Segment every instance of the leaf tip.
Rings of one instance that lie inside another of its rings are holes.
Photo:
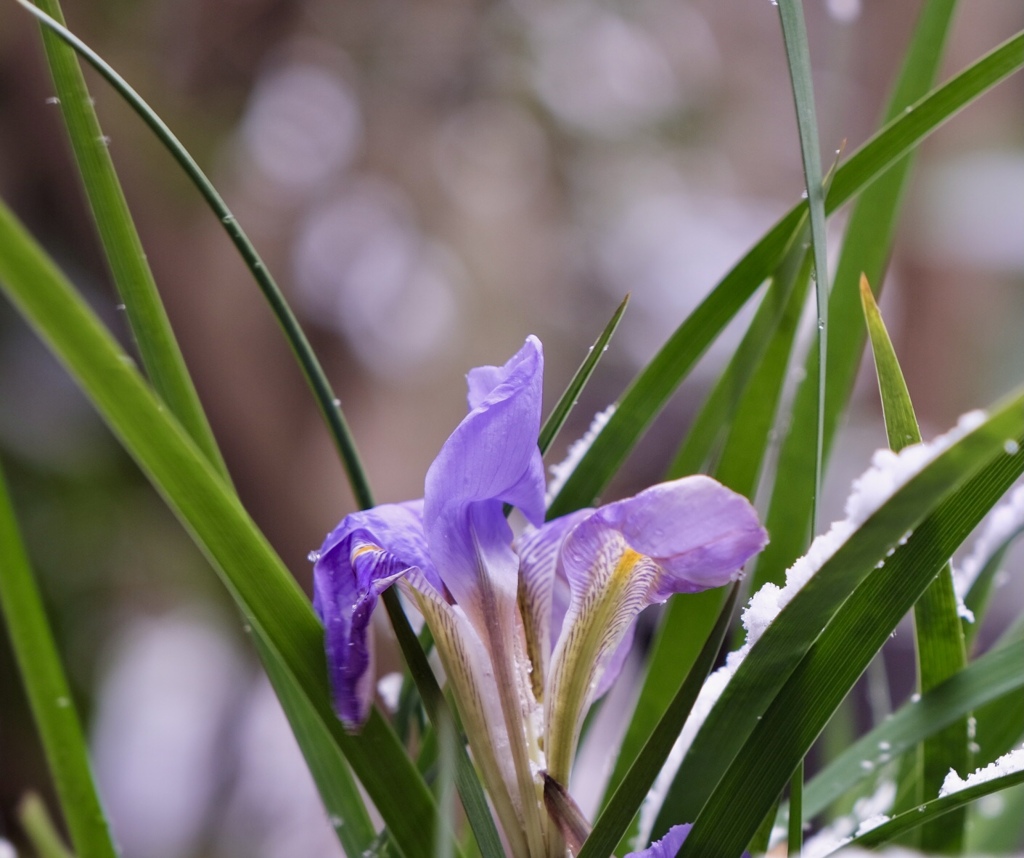
[[[878,308],[869,282],[865,274],[861,272],[859,284],[862,305],[865,316],[869,317],[873,315],[878,315]]]

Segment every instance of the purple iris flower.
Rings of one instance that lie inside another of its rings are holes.
[[[327,657],[336,710],[348,729],[357,730],[368,715],[374,674],[368,624],[380,593],[395,582],[423,615],[432,632],[474,756],[514,856],[525,858],[564,854],[557,829],[544,810],[542,772],[567,785],[583,714],[616,676],[631,643],[634,620],[643,608],[677,593],[691,593],[729,583],[768,539],[748,501],[706,477],[691,477],[655,486],[629,499],[544,522],[544,470],[537,444],[541,414],[543,357],[540,342],[533,336],[503,367],[483,366],[468,373],[469,411],[428,469],[423,500],[383,505],[345,517],[314,556],[314,606],[325,627]],[[515,538],[504,513],[506,503],[520,510],[529,525]]]
[[[662,839],[651,844],[647,849],[627,854],[624,858],[675,858],[684,841],[692,828],[692,824],[673,825]],[[745,851],[741,858],[750,858],[750,853]]]
[[[646,849],[636,852],[628,853],[624,858],[675,858],[691,829],[693,824],[673,825],[662,839],[653,843]]]

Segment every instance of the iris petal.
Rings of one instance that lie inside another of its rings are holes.
[[[692,828],[692,824],[673,825],[666,834],[659,840],[653,843],[646,849],[629,853],[624,858],[675,858],[686,839]],[[751,858],[749,851],[743,851],[741,858]]]
[[[537,698],[541,699],[553,642],[559,634],[569,603],[569,586],[564,573],[558,570],[558,556],[561,545],[569,531],[594,511],[589,509],[584,509],[548,522],[537,528],[530,528],[516,539],[514,546],[520,562],[520,580],[519,605],[525,627],[527,642],[532,668],[531,678]]]
[[[624,858],[674,858],[691,830],[692,824],[672,826],[662,839],[653,843],[646,849],[640,851],[628,853]]]
[[[469,399],[472,409],[449,438],[427,472],[424,501],[424,522],[430,554],[447,589],[474,628],[489,656],[516,782],[509,792],[519,796],[520,824],[532,854],[543,852],[544,830],[536,772],[538,751],[532,728],[536,708],[528,675],[523,671],[519,654],[526,649],[516,608],[519,560],[512,548],[512,534],[502,509],[505,503],[519,508],[531,523],[541,524],[544,513],[544,472],[537,441],[540,426],[543,359],[539,340],[530,336],[519,352],[503,366],[478,368],[469,375]]]
[[[707,477],[692,477],[652,487],[632,498],[602,507],[575,527],[565,538],[559,558],[573,594],[554,653],[546,696],[549,771],[559,782],[566,782],[582,716],[590,702],[609,685],[623,661],[635,618],[642,609],[675,593],[695,592],[727,583],[738,575],[742,564],[765,545],[767,538],[749,501]]]
[[[417,606],[430,628],[475,759],[509,841],[513,855],[527,855],[521,820],[522,816],[521,796],[508,790],[516,781],[510,750],[510,741],[501,709],[493,668],[486,647],[460,607],[446,602],[421,578],[419,571],[413,569],[401,583],[404,592]]]
[[[674,593],[697,592],[729,583],[737,577],[740,567],[767,544],[767,534],[760,525],[755,512],[747,499],[705,476],[692,476],[654,486],[629,499],[603,507],[599,512],[602,521],[621,533],[632,549],[655,560],[663,572],[658,578],[650,596],[651,602],[662,602]]]
[[[369,623],[380,593],[412,568],[420,569],[424,581],[440,582],[427,553],[421,515],[421,501],[386,505],[349,515],[328,536],[316,557],[314,568],[314,608],[324,625],[327,660],[336,711],[348,730],[358,730],[366,720],[373,694],[373,654]]]
[[[501,367],[485,367],[474,370],[469,377],[471,411],[446,442],[426,475],[424,517],[431,556],[447,587],[482,632],[481,586],[489,586],[502,593],[504,602],[515,599],[519,563],[510,549],[512,536],[503,512],[505,502],[521,509],[528,519],[538,525],[544,517],[544,472],[537,444],[540,422],[543,361],[539,340],[531,336],[517,354]],[[480,568],[481,552],[495,563],[490,569]]]

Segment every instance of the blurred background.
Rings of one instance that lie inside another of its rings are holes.
[[[555,462],[741,255],[800,196],[803,179],[777,11],[768,0],[501,0],[104,0],[66,3],[68,22],[142,93],[197,156],[253,238],[306,326],[346,410],[379,501],[419,497],[425,468],[464,412],[464,372],[475,364],[502,363],[533,332],[546,343],[548,402],[552,403],[625,293],[633,293],[628,316],[552,455]],[[297,751],[229,600],[206,564],[61,370],[5,302],[0,307],[0,450],[79,703],[88,720],[100,782],[124,854],[139,857],[332,855],[338,849]],[[274,321],[218,223],[148,131],[102,82],[90,75],[99,114],[159,285],[240,494],[257,522],[308,590],[308,553],[354,504],[326,433]],[[1017,74],[927,141],[910,187],[883,305],[927,437],[1024,381],[1024,80]],[[0,191],[116,332],[128,338],[80,193],[35,27],[12,3],[0,6]],[[879,0],[807,0],[806,7],[823,152],[852,151],[873,133],[920,5]],[[0,635],[0,835],[17,839],[13,808],[27,789],[50,793],[45,766],[5,637]],[[726,333],[648,435],[614,492],[626,493],[657,480],[737,335]],[[1024,26],[1019,0],[963,3],[950,42],[943,80]],[[870,377],[864,378],[828,486],[837,516],[851,479],[885,441]],[[843,212],[830,223],[837,247]]]

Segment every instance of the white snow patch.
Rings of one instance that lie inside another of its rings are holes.
[[[811,837],[806,839],[800,854],[801,858],[823,858],[841,848],[852,840],[852,834],[843,836],[836,833],[835,826],[830,826],[823,829]]]
[[[864,834],[880,826],[889,821],[889,817],[884,814],[876,814],[862,821],[855,832],[855,837],[859,837]]]
[[[1016,532],[1024,527],[1024,486],[1020,486],[1011,493],[1008,499],[993,509],[987,517],[984,528],[974,544],[972,551],[953,572],[953,582],[958,604],[958,615],[970,622],[974,622],[974,614],[965,606],[964,599],[981,572],[991,559]]]
[[[391,672],[379,678],[377,684],[377,692],[388,711],[393,713],[397,711],[404,677],[402,673],[398,672]]]
[[[591,446],[598,435],[615,412],[618,403],[613,403],[595,415],[587,431],[582,437],[571,444],[566,457],[562,462],[550,466],[551,479],[548,485],[544,505],[549,506],[566,482]]]
[[[885,811],[891,810],[896,794],[896,783],[891,780],[883,780],[877,786],[875,792],[856,800],[851,814],[839,817],[811,837],[806,840],[800,858],[821,858],[834,852],[849,842],[854,836],[858,836],[888,820]]]
[[[984,767],[976,770],[964,779],[959,776],[952,768],[947,775],[939,792],[939,797],[943,797],[1013,773],[1024,771],[1024,746],[1011,751]]]

